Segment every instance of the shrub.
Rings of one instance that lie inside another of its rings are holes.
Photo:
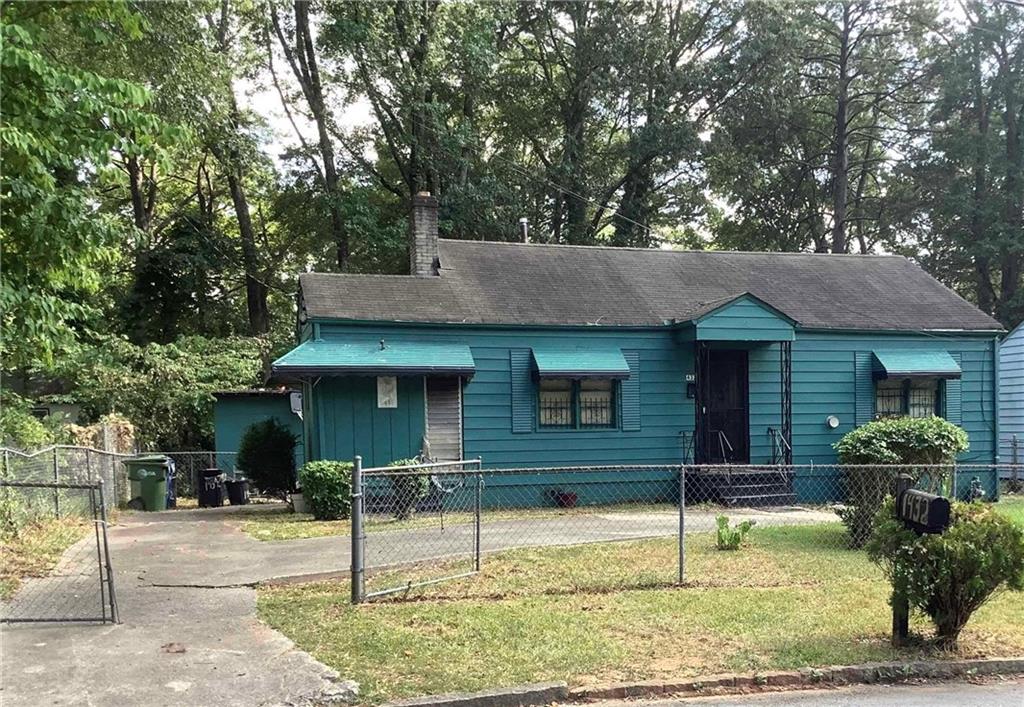
[[[426,496],[429,491],[430,480],[428,475],[420,472],[404,472],[390,477],[394,502],[394,511],[396,519],[403,520],[410,518],[413,514],[419,502]],[[393,461],[389,466],[404,466],[419,463],[414,459],[402,459]]]
[[[755,521],[749,520],[742,521],[734,527],[730,527],[728,516],[720,515],[716,517],[717,529],[717,536],[716,541],[718,550],[738,550],[743,543],[747,534],[755,524]]]
[[[985,504],[953,502],[952,507],[952,523],[945,533],[919,536],[893,517],[894,501],[889,497],[878,512],[871,537],[866,546],[870,559],[881,567],[893,586],[893,596],[905,596],[910,606],[928,615],[934,624],[939,642],[944,648],[955,649],[959,635],[973,613],[1000,590],[1007,589],[1018,591],[1024,590],[1024,530]]]
[[[299,478],[305,501],[316,520],[337,520],[349,517],[351,509],[351,484],[352,462],[322,461],[306,462],[299,472]]]
[[[274,418],[251,424],[245,431],[240,442],[237,460],[238,467],[245,472],[255,486],[267,495],[285,495],[294,489],[295,475],[294,447],[298,439],[287,427]]]
[[[967,432],[939,417],[918,418],[898,417],[878,420],[862,425],[843,436],[834,446],[840,463],[844,465],[927,465],[954,464],[957,454],[968,450]],[[849,531],[851,547],[861,548],[871,535],[873,520],[886,497],[890,494],[897,470],[883,466],[844,468],[847,496],[847,504],[836,512]],[[903,469],[918,483],[928,469]]]

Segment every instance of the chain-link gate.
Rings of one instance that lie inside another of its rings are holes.
[[[19,481],[3,477],[0,481],[0,541],[4,546],[3,585],[0,589],[0,622],[119,622],[113,574],[107,537],[107,516],[103,481],[76,483],[72,481]]]

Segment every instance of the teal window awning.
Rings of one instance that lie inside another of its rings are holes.
[[[475,363],[469,347],[464,344],[377,339],[373,340],[308,340],[274,362],[271,367],[274,374],[299,376],[324,375],[450,375],[471,376],[475,371]]]
[[[594,378],[613,378],[624,379],[629,378],[630,369],[621,349],[609,347],[580,347],[578,348],[534,348],[532,351],[535,370],[539,378],[569,378],[573,379]]]
[[[873,354],[873,375],[876,379],[935,378],[956,379],[961,377],[961,368],[952,355],[945,351],[895,350],[875,350]]]

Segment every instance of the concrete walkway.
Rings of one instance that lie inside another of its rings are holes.
[[[347,688],[330,669],[295,648],[289,640],[256,620],[254,584],[273,579],[342,575],[349,569],[350,537],[339,536],[261,543],[240,532],[233,508],[149,514],[126,514],[109,533],[122,625],[20,625],[3,627],[0,703],[63,705],[246,705],[305,704],[345,695]],[[484,553],[520,547],[568,545],[676,535],[679,517],[673,512],[645,513],[597,513],[488,521],[482,526],[481,543]],[[473,524],[368,533],[367,567],[377,567],[434,558],[469,557],[473,546]],[[731,520],[749,518],[769,526],[835,521],[834,514],[796,509],[761,511],[731,509]],[[714,527],[714,514],[694,511],[687,513],[687,532],[707,532]]]

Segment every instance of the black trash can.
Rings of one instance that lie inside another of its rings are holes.
[[[217,468],[211,468],[203,470],[198,496],[199,506],[203,508],[221,507],[224,503],[225,497],[225,491],[224,474]]]
[[[174,460],[169,457],[166,469],[167,490],[166,493],[166,507],[170,509],[176,508],[176,470]]]
[[[225,482],[227,489],[227,493],[230,505],[245,505],[249,503],[249,494],[248,479],[241,477],[237,477],[233,479],[229,479]]]

